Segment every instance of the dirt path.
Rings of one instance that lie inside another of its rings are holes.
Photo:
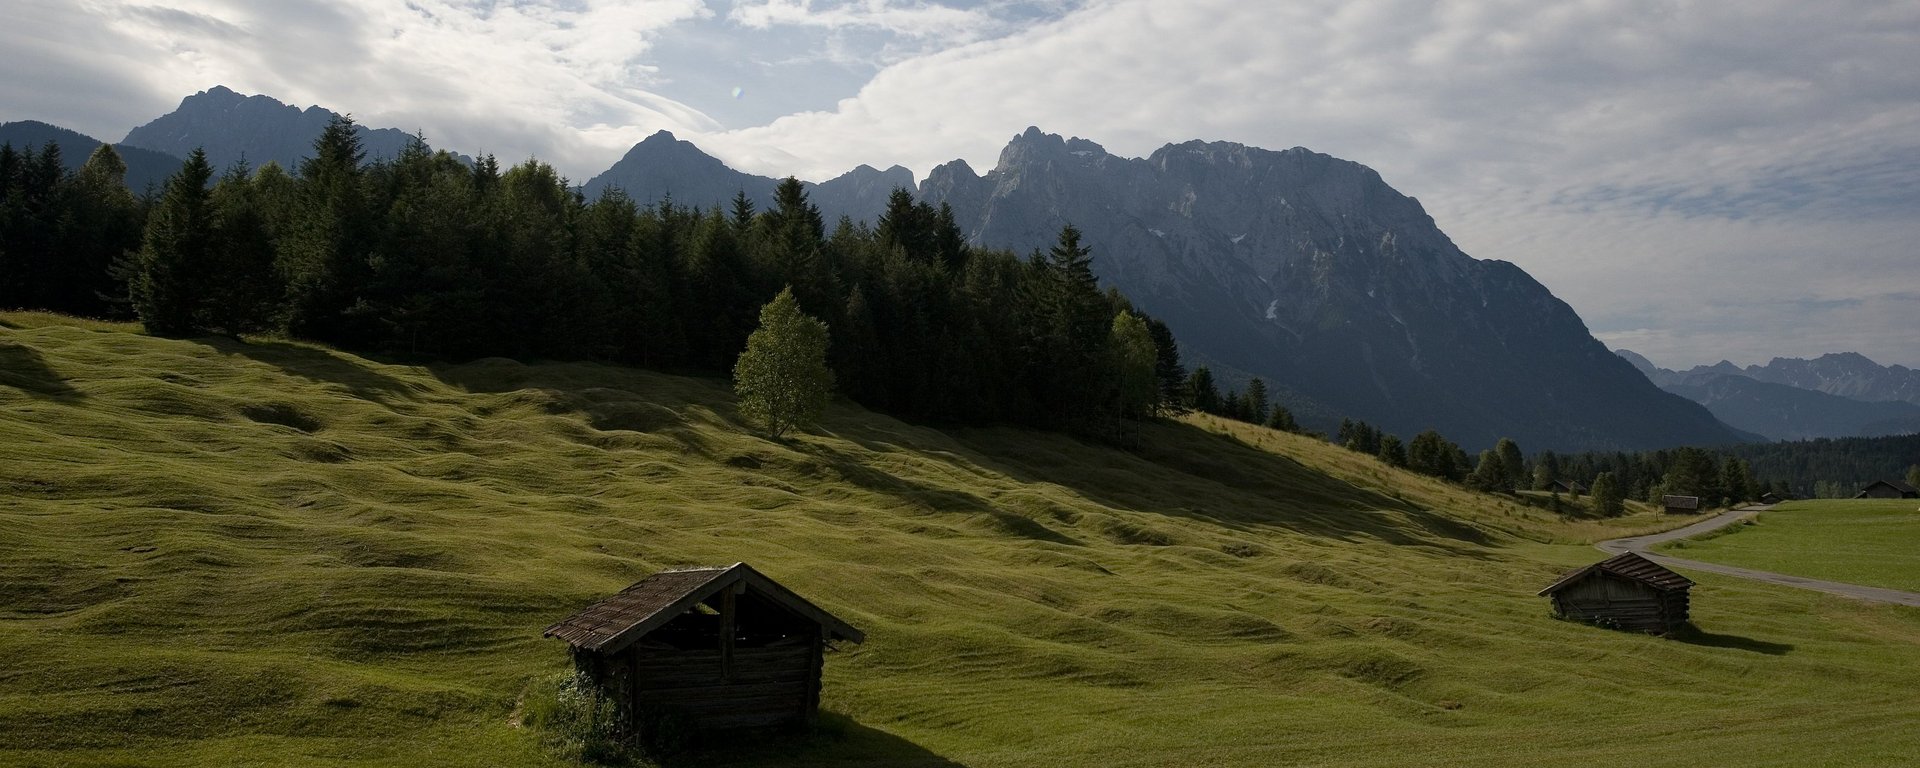
[[[1920,607],[1920,593],[1828,581],[1671,557],[1651,552],[1653,546],[1670,541],[1695,536],[1739,522],[1769,508],[1765,506],[1749,506],[1674,530],[1661,533],[1602,541],[1595,546],[1611,554],[1633,551],[1664,566],[1703,571],[1825,592],[1863,600]]]

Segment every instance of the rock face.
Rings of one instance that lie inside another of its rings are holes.
[[[337,113],[317,106],[300,109],[262,95],[244,96],[221,85],[185,98],[176,110],[130,131],[122,143],[183,157],[197,147],[203,148],[217,173],[243,159],[255,168],[273,161],[291,173],[297,171],[301,160],[311,156],[314,142]],[[412,133],[392,128],[372,129],[356,126],[368,161],[395,158],[412,138]]]
[[[1782,384],[1869,402],[1896,401],[1920,404],[1920,372],[1900,365],[1882,366],[1859,353],[1829,353],[1812,360],[1792,358],[1774,358],[1765,366],[1749,366],[1743,370],[1746,375],[1757,380]]]
[[[1894,399],[1875,401],[1830,394],[1828,390],[1889,394],[1898,392],[1900,367],[1884,368],[1855,353],[1830,354],[1813,361],[1777,358],[1765,366],[1738,367],[1727,361],[1683,371],[1664,370],[1630,350],[1616,350],[1616,354],[1629,361],[1660,388],[1702,404],[1728,425],[1778,440],[1798,440],[1828,437],[1872,437],[1920,432],[1920,405]],[[1808,386],[1780,383],[1782,379],[1802,382]]]
[[[37,121],[20,121],[0,124],[0,144],[10,144],[21,151],[30,148],[37,152],[50,141],[59,147],[63,166],[77,172],[102,141],[71,130]],[[126,183],[136,195],[150,188],[159,189],[183,164],[184,158],[118,143],[115,147],[127,167]]]
[[[1572,309],[1510,262],[1474,260],[1456,248],[1415,200],[1398,193],[1366,166],[1298,148],[1272,151],[1225,142],[1167,145],[1143,160],[1116,157],[1096,143],[1028,130],[1005,147],[994,170],[981,177],[962,162],[937,167],[920,188],[922,200],[949,203],[976,244],[1026,251],[1049,246],[1066,222],[1078,226],[1093,249],[1095,272],[1171,327],[1190,361],[1213,365],[1229,379],[1257,375],[1283,390],[1282,400],[1322,427],[1347,415],[1406,437],[1431,427],[1470,448],[1488,447],[1505,435],[1531,450],[1633,449],[1737,442],[1754,438],[1718,422],[1705,408],[1662,391],[1595,340]]]
[[[679,206],[729,210],[734,197],[743,191],[761,212],[773,206],[774,190],[781,180],[739,172],[668,131],[660,131],[635,145],[620,161],[582,186],[587,199],[594,199],[615,186],[643,205],[670,199]],[[810,200],[820,211],[830,230],[844,216],[857,221],[871,221],[884,209],[887,198],[895,188],[914,189],[913,173],[897,165],[883,172],[864,165],[844,175],[819,184],[805,183]]]

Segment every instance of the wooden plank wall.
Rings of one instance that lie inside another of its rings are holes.
[[[1567,587],[1554,594],[1555,610],[1563,617],[1579,621],[1613,626],[1627,630],[1663,633],[1675,630],[1686,621],[1688,605],[1686,591],[1664,592],[1640,583],[1616,578],[1592,577]]]
[[[705,730],[768,726],[801,720],[811,715],[818,688],[819,657],[809,643],[756,648],[732,648],[731,664],[725,664],[722,651],[635,648],[631,652],[634,675],[634,701],[637,711],[676,711],[688,718],[694,727]]]

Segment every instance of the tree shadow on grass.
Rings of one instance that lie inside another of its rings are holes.
[[[1673,640],[1692,645],[1707,647],[1735,649],[1776,656],[1786,655],[1795,649],[1794,645],[1760,640],[1741,636],[1706,632],[1690,623],[1668,636]]]
[[[1111,459],[1102,466],[1088,466],[1059,460],[1060,453],[1041,446],[1026,446],[993,439],[988,431],[962,433],[956,437],[971,449],[994,460],[992,467],[1024,483],[1055,483],[1092,500],[1118,508],[1204,520],[1236,531],[1276,526],[1311,535],[1350,541],[1365,537],[1391,544],[1432,547],[1462,556],[1480,558],[1489,556],[1481,547],[1493,540],[1481,529],[1369,488],[1364,488],[1303,465],[1297,461],[1188,424],[1163,422],[1144,426],[1137,446],[1129,450],[1093,445]]]
[[[803,732],[785,731],[736,733],[711,736],[689,750],[657,761],[664,768],[692,768],[699,766],[890,766],[902,768],[964,768],[963,764],[937,754],[904,738],[861,724],[842,714],[823,711],[814,727]]]
[[[319,383],[338,385],[356,396],[384,404],[396,397],[410,397],[414,390],[403,382],[369,367],[359,358],[318,347],[282,341],[268,340],[245,341],[221,337],[198,337],[190,340],[224,354],[238,356],[274,367],[287,374]]]
[[[0,341],[0,386],[12,387],[36,396],[60,400],[80,399],[84,396],[49,367],[38,351],[28,346]]]

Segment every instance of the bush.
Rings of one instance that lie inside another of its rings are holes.
[[[542,744],[564,759],[583,762],[612,763],[625,761],[629,751],[620,719],[619,703],[602,693],[584,673],[562,673],[536,683],[525,698],[526,708],[523,723],[539,731]]]

